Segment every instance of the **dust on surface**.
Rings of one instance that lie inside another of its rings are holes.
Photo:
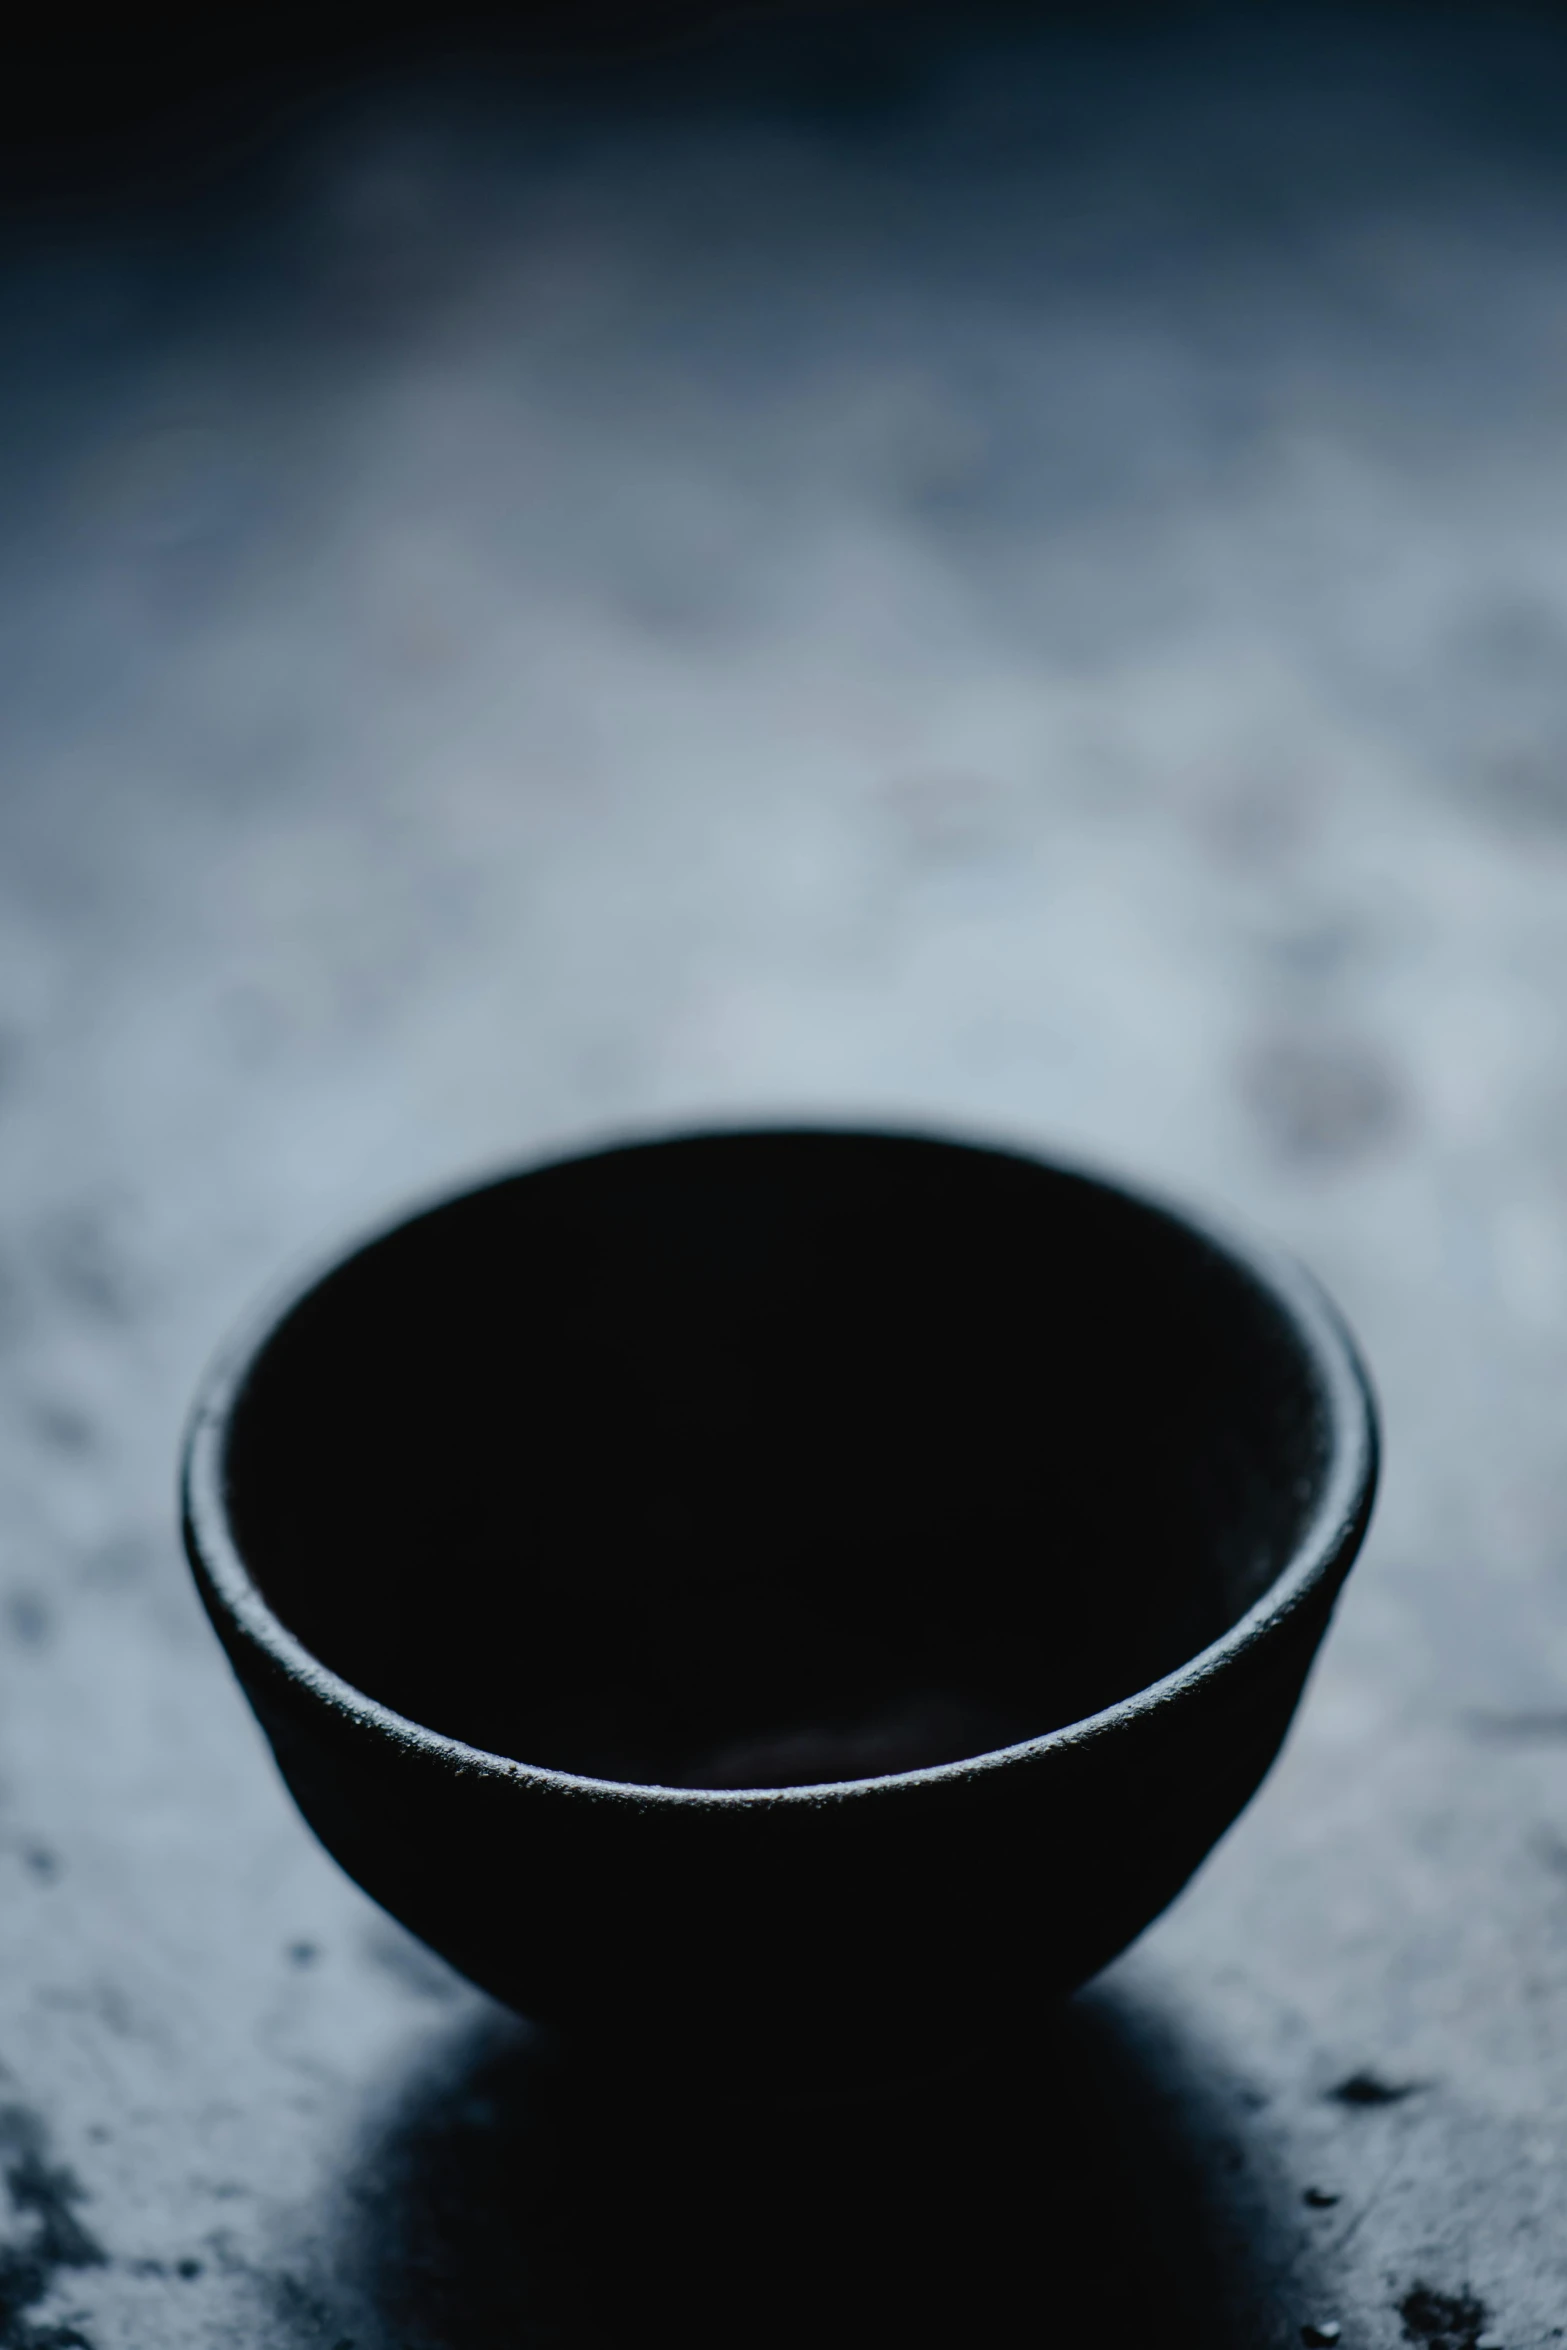
[[[1432,2350],[1473,2350],[1487,2325],[1487,2313],[1483,2304],[1466,2289],[1454,2294],[1446,2294],[1418,2281],[1397,2305],[1406,2339]]]
[[[102,2266],[107,2256],[76,2214],[85,2193],[71,2169],[48,2160],[47,2134],[41,2120],[26,2107],[15,2105],[0,2109],[0,2154],[11,2213],[24,2225],[19,2239],[0,2245],[0,2350],[89,2350],[85,2337],[71,2327],[35,2323],[29,2315],[46,2299],[62,2271]]]

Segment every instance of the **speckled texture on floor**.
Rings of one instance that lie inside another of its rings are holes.
[[[0,2345],[105,2350],[452,2350],[682,2338],[1196,2341],[1538,2350],[1567,2326],[1567,361],[1567,27],[1485,10],[955,34],[939,25],[760,33],[587,90],[474,77],[337,96],[207,192],[8,223],[0,262],[6,531],[0,555],[0,2171]],[[293,1815],[190,1592],[172,1532],[172,1456],[205,1352],[279,1266],[423,1190],[559,1144],[650,1124],[821,1108],[1031,1136],[1234,1208],[1302,1252],[1340,1296],[1380,1375],[1390,1439],[1384,1505],[1283,1763],[1180,1906],[1079,2007],[1054,2073],[882,2115],[751,2124],[605,2111],[342,1881]]]

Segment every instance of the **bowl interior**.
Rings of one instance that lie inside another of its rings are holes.
[[[232,1411],[225,1458],[228,1511],[241,1555],[275,1613],[323,1663],[402,1714],[495,1754],[600,1778],[677,1787],[798,1785],[880,1775],[989,1750],[1083,1717],[1157,1679],[1208,1645],[1257,1599],[1289,1559],[1320,1489],[1331,1440],[1328,1408],[1307,1343],[1284,1305],[1237,1261],[1182,1223],[1105,1186],[1003,1153],[899,1137],[758,1133],[640,1146],[529,1173],[441,1207],[368,1246],[297,1303],[257,1355]]]

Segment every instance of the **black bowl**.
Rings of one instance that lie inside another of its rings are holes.
[[[1132,1191],[1010,1151],[906,1135],[761,1130],[640,1143],[524,1172],[416,1214],[275,1304],[207,1379],[185,1460],[185,1538],[206,1605],[305,1817],[352,1877],[478,1985],[599,2050],[696,2069],[718,2084],[810,2087],[903,2074],[1016,2029],[1102,1967],[1167,1905],[1254,1791],[1277,1751],[1372,1506],[1377,1438],[1366,1378],[1336,1313],[1302,1272]]]

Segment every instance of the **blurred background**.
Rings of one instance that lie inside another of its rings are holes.
[[[523,16],[146,14],[9,35],[0,284],[0,1986],[0,2346],[391,2350],[754,2339],[1545,2345],[1567,2330],[1567,1059],[1567,17],[1494,7],[570,9]],[[420,1193],[541,1152],[673,1123],[820,1113],[1021,1137],[1230,1207],[1306,1256],[1360,1331],[1384,1394],[1390,1459],[1381,1513],[1283,1764],[1193,1889],[1067,2021],[1056,2073],[849,2121],[583,2115],[532,2041],[410,1944],[331,1869],[289,1807],[186,1585],[170,1498],[181,1413],[205,1354],[276,1270]]]

